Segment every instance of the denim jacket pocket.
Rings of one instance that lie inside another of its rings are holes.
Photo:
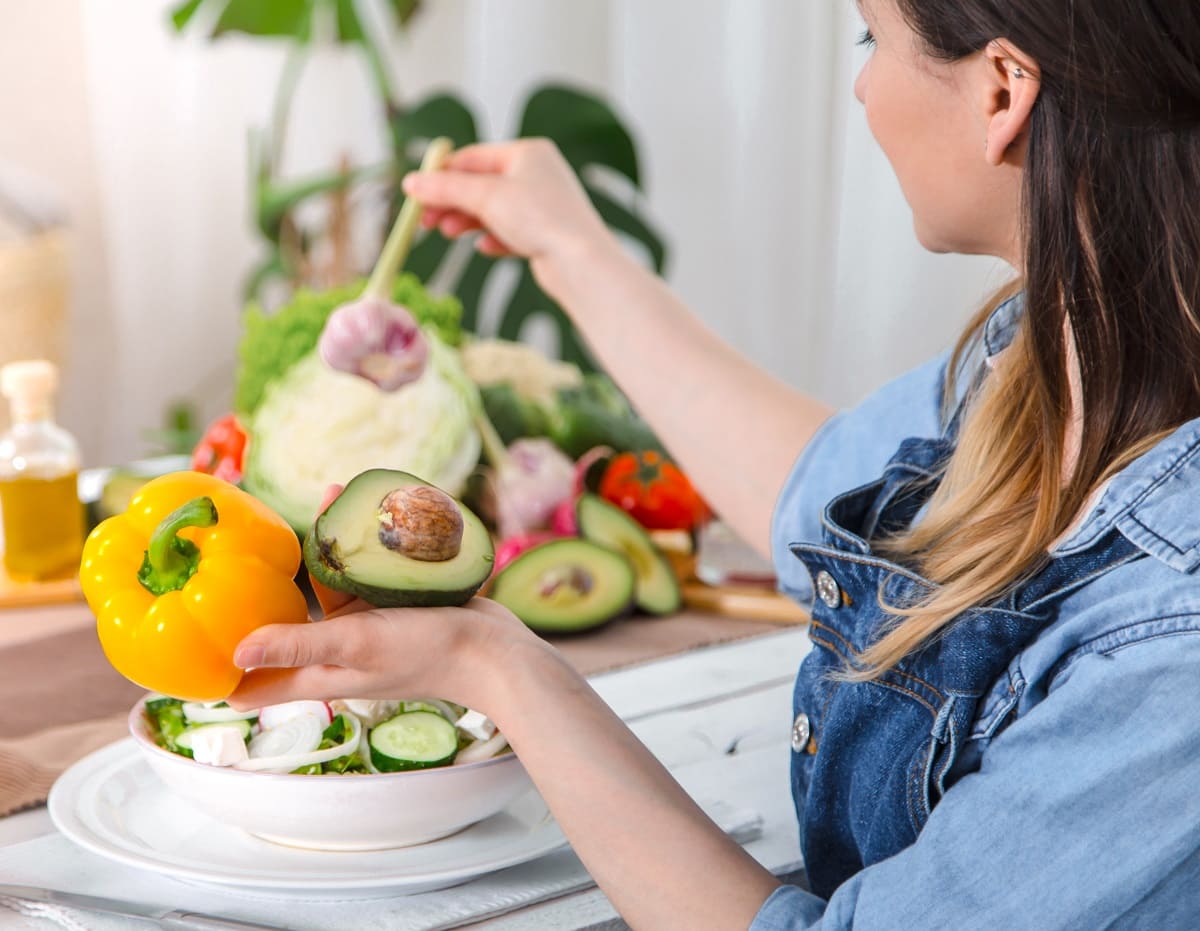
[[[970,728],[968,739],[988,742],[1015,720],[1015,713],[1026,687],[1026,682],[1020,668],[1019,657],[1015,657],[1005,671],[985,694],[979,703],[978,712]]]

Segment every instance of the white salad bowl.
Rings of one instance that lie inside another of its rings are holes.
[[[272,842],[295,847],[328,850],[368,850],[412,846],[445,837],[500,812],[533,786],[517,756],[511,752],[483,761],[412,771],[380,774],[306,775],[255,772],[202,764],[157,746],[143,698],[130,710],[129,729],[146,761],[168,789],[212,818]]]

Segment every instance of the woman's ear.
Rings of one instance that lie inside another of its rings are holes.
[[[1040,92],[1040,75],[1035,63],[1017,49],[1002,40],[992,40],[984,51],[984,114],[987,133],[985,152],[989,165],[998,166],[1017,158],[1018,163],[1023,162],[1024,150],[1019,144],[1026,136],[1033,108]]]

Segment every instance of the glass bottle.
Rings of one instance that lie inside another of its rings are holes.
[[[85,530],[84,510],[78,496],[77,481],[81,455],[73,437],[54,422],[54,399],[58,383],[57,367],[45,360],[14,362],[0,368],[0,391],[10,404],[12,427],[0,437],[0,518],[3,524],[3,565],[9,576],[18,580],[43,580],[69,576],[78,571]]]

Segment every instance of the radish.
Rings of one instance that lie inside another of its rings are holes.
[[[562,534],[551,531],[536,531],[532,532],[514,535],[502,540],[496,548],[493,575],[497,573],[519,556],[537,546],[550,541],[561,538]]]
[[[572,497],[561,502],[556,508],[551,519],[551,528],[553,532],[565,537],[571,537],[578,536],[578,524],[576,512],[576,497]]]

